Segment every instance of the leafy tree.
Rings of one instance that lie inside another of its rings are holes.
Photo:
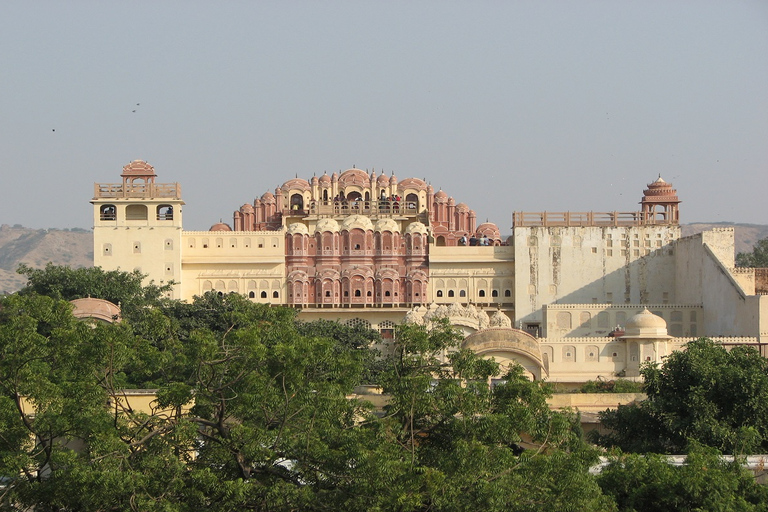
[[[26,276],[28,283],[19,293],[25,295],[32,293],[68,300],[89,297],[100,298],[120,305],[123,315],[129,318],[141,314],[145,306],[158,304],[166,293],[170,291],[173,283],[159,285],[152,283],[144,286],[143,281],[146,276],[138,271],[129,272],[119,271],[105,271],[99,267],[93,267],[73,269],[67,266],[59,266],[48,263],[44,269],[36,269],[21,263],[16,272]]]
[[[364,367],[360,384],[378,384],[382,374],[389,367],[389,360],[383,357],[380,351],[374,346],[381,342],[381,336],[378,331],[360,325],[348,326],[338,322],[321,319],[309,322],[297,322],[297,329],[300,334],[307,336],[325,337],[334,339],[338,344],[338,350],[354,351],[361,359]]]
[[[0,475],[9,480],[3,495],[4,504],[18,502],[32,504],[52,497],[54,480],[77,464],[79,456],[69,447],[74,443],[98,438],[104,432],[110,430],[110,413],[104,406],[107,402],[111,375],[110,366],[121,362],[125,355],[125,330],[117,326],[90,326],[75,319],[71,313],[71,305],[64,301],[36,295],[12,295],[0,299],[0,422]]]
[[[736,265],[740,267],[747,267],[764,268],[768,267],[768,237],[760,240],[756,243],[751,253],[749,252],[742,252],[737,254],[736,259]]]
[[[499,376],[499,364],[460,347],[461,336],[444,321],[428,330],[422,326],[405,324],[397,329],[394,365],[384,380],[384,390],[392,395],[387,414],[380,426],[389,442],[389,450],[394,449],[401,478],[395,479],[371,468],[361,476],[374,478],[367,485],[380,500],[379,509],[424,510],[520,510],[565,509],[610,510],[613,506],[599,491],[586,470],[596,455],[581,442],[581,435],[575,416],[551,411],[545,402],[551,391],[545,384],[528,381],[520,366],[513,366],[498,386],[490,387],[489,378]],[[375,488],[380,479],[387,488]]]
[[[768,361],[751,347],[735,347],[729,351],[710,340],[703,338],[689,343],[685,351],[674,352],[661,364],[646,364],[641,371],[644,378],[647,400],[601,413],[601,421],[612,433],[595,436],[595,440],[605,446],[619,446],[623,451],[637,452],[684,453],[692,441],[729,453],[764,453],[768,448],[768,423],[764,422],[768,414]]]
[[[712,448],[694,447],[686,458],[684,465],[676,466],[669,464],[666,456],[655,454],[640,455],[634,454],[620,455],[614,458],[598,477],[597,481],[604,493],[614,499],[620,511],[649,512],[661,510],[675,512],[708,510],[731,511],[768,511],[768,487],[757,484],[753,475],[741,467],[739,461],[729,462],[722,460],[718,451]]]

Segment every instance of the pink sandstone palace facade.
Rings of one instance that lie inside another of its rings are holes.
[[[431,185],[420,179],[410,178],[399,181],[395,175],[368,173],[359,169],[350,169],[339,174],[316,176],[309,181],[299,178],[287,181],[272,193],[266,192],[252,204],[244,204],[234,215],[234,231],[285,230],[285,263],[289,304],[326,306],[422,304],[428,302],[428,251],[430,235],[438,246],[457,246],[463,238],[468,245],[470,238],[486,239],[488,245],[502,245],[498,227],[490,222],[476,226],[476,215],[465,203],[457,203],[440,189],[436,194]],[[212,226],[211,231],[231,231],[230,225],[220,223]]]
[[[511,235],[503,237],[495,223],[477,223],[475,211],[418,178],[403,179],[353,168],[337,174],[292,179],[234,212],[232,224],[221,222],[202,232],[183,229],[183,202],[179,183],[156,183],[154,167],[141,160],[124,166],[121,183],[94,184],[94,264],[107,269],[139,270],[157,282],[175,281],[171,297],[187,300],[207,292],[243,294],[252,301],[297,308],[300,320],[326,319],[378,329],[385,340],[392,338],[396,324],[410,322],[427,324],[443,316],[466,336],[464,346],[504,364],[521,363],[533,377],[573,384],[598,377],[637,376],[642,361],[657,361],[692,338],[706,334],[728,344],[751,344],[768,353],[768,297],[758,285],[755,270],[735,268],[733,228],[723,228],[681,238],[679,199],[673,186],[659,177],[643,190],[639,211],[587,212],[513,212]]]

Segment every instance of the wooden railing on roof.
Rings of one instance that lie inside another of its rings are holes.
[[[651,225],[675,225],[674,221],[665,219],[653,218],[640,212],[546,212],[513,212],[513,227],[609,227]]]
[[[94,183],[94,199],[115,198],[166,198],[181,199],[181,187],[179,183],[147,183],[146,182],[129,184],[119,183]]]
[[[309,215],[321,218],[327,217],[331,218],[340,217],[356,214],[364,215],[372,218],[395,217],[415,217],[420,213],[416,202],[412,201],[368,200],[351,200],[347,201],[313,201],[309,203],[308,208],[302,208],[297,205],[287,210],[283,210],[283,216],[294,215]]]

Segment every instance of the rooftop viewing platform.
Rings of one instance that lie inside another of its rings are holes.
[[[367,201],[361,200],[354,200],[350,201],[328,201],[310,202],[307,208],[303,208],[299,205],[295,205],[289,210],[284,210],[283,215],[288,216],[307,216],[317,218],[341,218],[351,215],[363,215],[374,219],[378,218],[391,217],[413,218],[419,215],[417,204],[414,202],[382,200]]]
[[[179,183],[133,182],[135,183],[94,183],[94,199],[100,199],[139,198],[166,198],[181,199],[181,187]]]
[[[624,227],[650,225],[678,225],[678,220],[655,217],[640,212],[550,212],[513,212],[513,227]]]

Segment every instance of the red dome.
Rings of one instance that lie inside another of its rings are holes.
[[[209,231],[232,231],[231,227],[225,223],[221,222],[215,224],[211,227]]]

